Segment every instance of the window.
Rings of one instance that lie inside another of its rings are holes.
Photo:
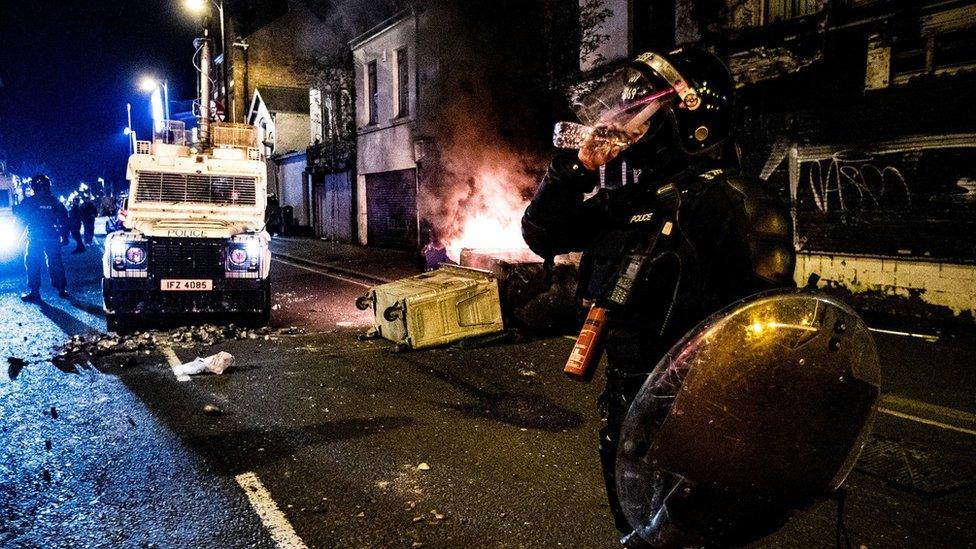
[[[10,199],[10,195],[9,191],[5,190],[0,190],[0,207],[4,207],[3,208],[11,206]]]
[[[333,97],[333,93],[329,90],[325,95],[323,100],[324,120],[324,124],[326,139],[331,140],[338,137],[338,131],[336,123],[335,112]]]
[[[378,121],[378,96],[377,73],[377,62],[374,60],[369,63],[367,69],[368,81],[367,85],[368,93],[368,125],[376,125]]]
[[[962,67],[976,63],[976,32],[970,28],[949,32],[936,36],[934,44],[934,65],[936,69]]]
[[[770,23],[814,14],[822,8],[824,3],[823,0],[765,0],[764,10],[766,23]]]
[[[926,72],[927,58],[927,40],[923,38],[908,38],[900,37],[894,41],[892,45],[891,60],[892,67],[891,68],[893,75],[908,75]]]
[[[396,51],[397,71],[397,118],[410,116],[409,88],[410,90],[409,65],[409,60],[407,48],[403,48]]]

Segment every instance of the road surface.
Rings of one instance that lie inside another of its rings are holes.
[[[358,341],[370,318],[352,305],[364,288],[356,278],[331,276],[313,266],[275,261],[273,333],[255,338],[115,354],[60,368],[51,363],[52,350],[73,335],[104,332],[97,251],[68,257],[72,298],[59,300],[47,286],[44,305],[22,304],[21,271],[9,265],[0,278],[0,353],[28,360],[23,369],[0,377],[0,547],[615,547],[615,533],[607,513],[595,449],[600,422],[593,404],[601,384],[581,385],[565,380],[559,370],[572,342],[560,337],[480,349],[447,349],[395,354],[384,341]],[[965,343],[934,343],[911,337],[878,334],[886,395],[866,452],[847,482],[846,526],[855,547],[961,547],[976,542],[976,417],[973,349]],[[762,544],[771,547],[833,547],[836,541],[837,504],[823,501]],[[180,382],[170,365],[221,351],[233,353],[238,367],[220,376],[204,375]]]

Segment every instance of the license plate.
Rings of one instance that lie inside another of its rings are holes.
[[[161,282],[161,291],[213,291],[213,280],[178,279],[163,279]]]

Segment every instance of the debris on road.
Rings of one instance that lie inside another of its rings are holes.
[[[273,336],[294,335],[305,333],[302,329],[293,326],[277,330],[268,327],[256,328],[243,328],[231,324],[225,326],[209,325],[178,328],[168,331],[155,331],[137,332],[125,335],[99,333],[88,335],[74,335],[58,349],[52,361],[57,365],[82,363],[95,356],[99,357],[125,353],[135,353],[148,354],[162,347],[183,348],[190,348],[202,345],[208,346],[231,340],[246,340],[259,339],[270,340]],[[120,366],[129,367],[136,365],[135,358],[129,357]]]
[[[429,471],[431,468],[429,464],[425,462],[421,462],[417,467],[417,470],[422,471]]]
[[[208,415],[215,416],[220,415],[224,412],[214,404],[208,404],[203,407],[203,412]]]
[[[222,351],[218,353],[205,358],[197,358],[192,361],[173,368],[175,375],[197,375],[205,372],[209,372],[216,375],[220,375],[229,368],[233,367],[235,360],[234,356],[226,352]]]
[[[57,411],[56,407],[52,406],[51,407],[49,413],[52,419],[58,419],[59,415],[58,411]]]
[[[18,377],[21,372],[26,364],[25,360],[18,357],[11,357],[13,356],[7,358],[8,364],[8,375],[9,379],[14,380]]]

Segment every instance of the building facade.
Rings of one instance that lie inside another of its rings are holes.
[[[607,38],[597,47],[598,62],[581,55],[581,71],[595,76],[645,49],[667,50],[670,46],[694,45],[712,48],[728,60],[739,87],[740,135],[743,171],[769,181],[790,202],[795,225],[798,256],[797,283],[804,284],[810,274],[819,274],[829,288],[867,311],[971,322],[976,311],[976,111],[971,108],[976,74],[976,4],[970,1],[897,3],[872,0],[732,0],[660,2],[600,0],[613,14],[598,28]],[[579,0],[581,9],[593,0]]]
[[[280,205],[290,213],[283,221],[285,233],[306,234],[312,225],[310,198],[310,184],[306,162],[306,150],[311,145],[309,89],[305,88],[291,88],[264,86],[255,89],[246,122],[256,127],[268,162],[269,190],[277,195]]]
[[[418,248],[420,230],[417,204],[418,178],[414,142],[417,112],[417,14],[411,10],[395,16],[361,38],[351,43],[357,88],[360,92],[356,98],[355,121],[357,138],[356,189],[358,239],[360,243],[382,247],[412,250]]]

